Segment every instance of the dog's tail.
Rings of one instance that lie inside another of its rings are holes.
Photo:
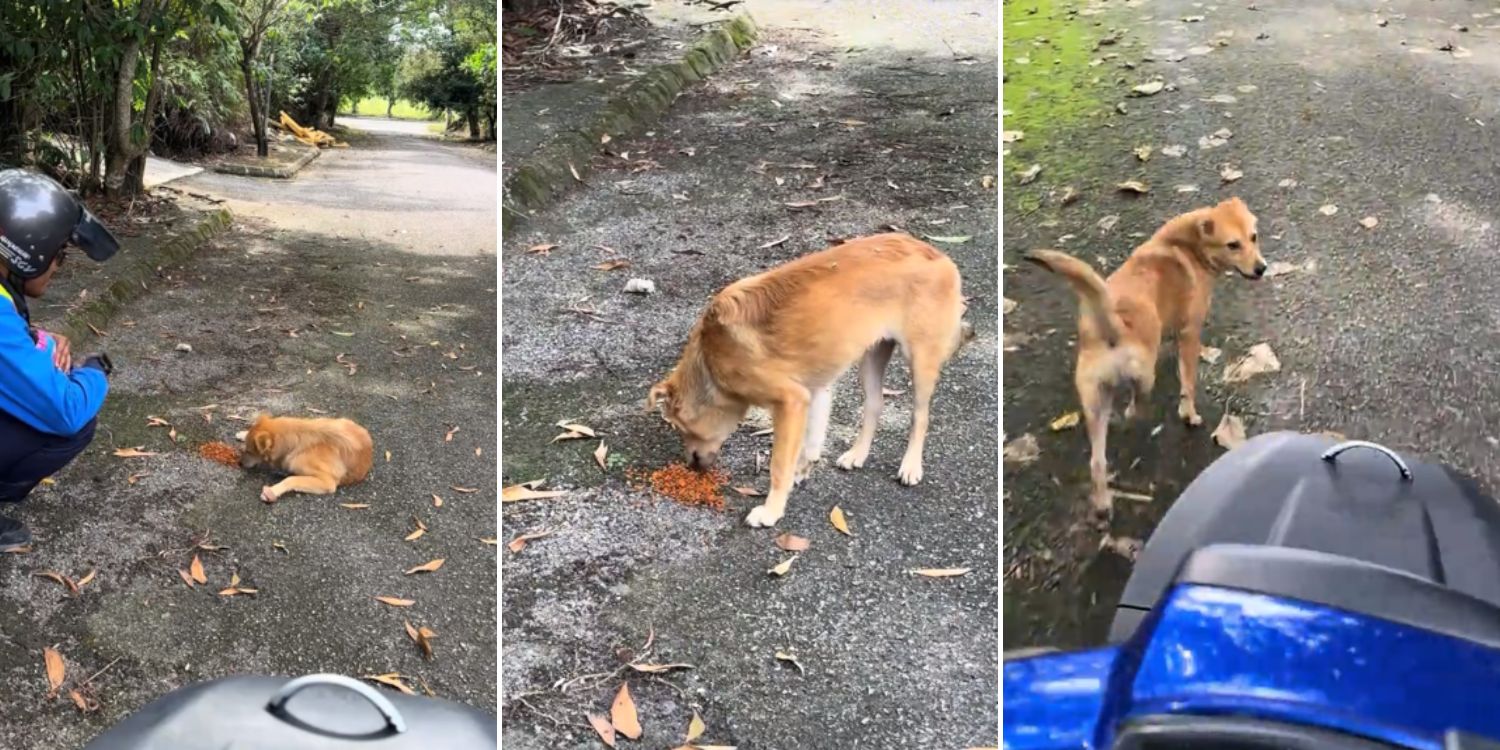
[[[1114,309],[1104,280],[1088,263],[1056,250],[1037,249],[1024,254],[1025,259],[1038,264],[1052,272],[1063,276],[1078,294],[1082,314],[1092,320],[1101,337],[1112,347],[1119,342],[1122,323]]]

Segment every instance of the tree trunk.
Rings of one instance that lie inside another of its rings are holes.
[[[134,151],[127,165],[123,187],[123,193],[129,195],[145,193],[144,181],[147,161],[161,98],[160,67],[161,38],[157,38],[153,43],[151,57],[148,69],[150,84],[141,121],[145,134],[141,142],[134,146]]]
[[[258,40],[241,40],[241,70],[244,78],[257,155],[260,159],[267,157],[269,152],[266,128],[266,113],[262,108],[262,100],[258,92],[254,76],[253,63],[258,52],[259,44]]]
[[[392,117],[392,111],[394,106],[395,100],[394,98],[388,98],[388,102],[386,112],[386,118],[389,119]]]
[[[478,112],[476,108],[470,108],[465,113],[465,118],[468,125],[469,135],[471,139],[479,139],[481,135]]]
[[[141,44],[139,39],[131,38],[124,48],[115,77],[106,141],[105,176],[105,190],[112,195],[123,192],[127,168],[133,156],[134,145],[131,141],[134,85],[134,79],[139,61]]]

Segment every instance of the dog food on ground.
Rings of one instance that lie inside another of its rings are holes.
[[[725,510],[725,502],[722,490],[729,482],[728,473],[721,469],[705,472],[696,471],[680,463],[674,463],[654,471],[631,469],[626,472],[632,486],[638,489],[648,488],[656,493],[670,498],[682,504],[703,506],[720,511]]]
[[[238,466],[240,455],[236,448],[223,442],[209,442],[200,446],[199,452],[202,457],[230,467]]]

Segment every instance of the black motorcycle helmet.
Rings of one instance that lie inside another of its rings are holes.
[[[46,176],[20,169],[0,170],[0,259],[17,278],[24,281],[42,275],[57,256],[70,242],[79,246],[91,259],[101,262],[113,256],[119,248],[118,241],[91,212],[59,184]]]

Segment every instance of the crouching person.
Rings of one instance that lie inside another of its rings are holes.
[[[102,354],[74,357],[67,338],[32,327],[26,298],[41,298],[72,245],[80,248],[94,261],[105,261],[119,249],[116,239],[78,200],[51,179],[25,170],[0,170],[0,504],[21,502],[41,482],[77,457],[93,438],[96,417],[104,401],[112,363]],[[0,517],[0,553],[30,544],[32,534],[17,520]]]

